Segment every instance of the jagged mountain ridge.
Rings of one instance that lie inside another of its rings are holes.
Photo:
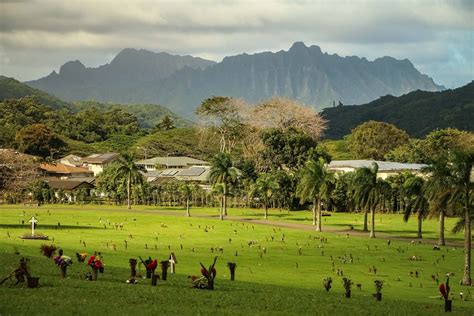
[[[195,109],[202,100],[213,95],[223,95],[241,98],[252,103],[274,96],[284,96],[298,101],[319,110],[339,100],[346,104],[359,104],[368,102],[387,94],[398,96],[415,90],[438,91],[445,87],[437,85],[429,76],[420,73],[410,61],[384,57],[372,61],[354,56],[344,57],[323,53],[318,46],[307,47],[303,42],[296,42],[288,51],[266,52],[251,55],[243,54],[224,58],[221,63],[202,62],[196,67],[186,65],[170,69],[162,65],[147,70],[146,75],[131,77],[135,69],[134,65],[145,65],[149,63],[134,50],[128,52],[128,59],[119,58],[120,64],[115,62],[121,53],[109,64],[93,69],[82,67],[76,62],[64,64],[59,74],[54,73],[47,77],[26,83],[32,86],[49,92],[67,100],[95,99],[99,101],[129,103],[155,103],[164,104],[173,111],[185,117],[193,117]],[[91,73],[100,71],[101,67],[107,67],[109,72],[115,74],[102,83],[92,79]]]

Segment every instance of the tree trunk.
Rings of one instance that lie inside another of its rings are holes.
[[[190,217],[189,201],[189,198],[187,198],[186,201],[186,216],[189,217]]]
[[[418,230],[417,237],[420,239],[422,239],[422,225],[423,219],[422,214],[419,210],[418,219]]]
[[[312,211],[313,215],[313,226],[316,226],[317,216],[316,212],[317,204],[317,199],[314,199],[313,203],[313,207]]]
[[[265,200],[265,209],[264,218],[267,219],[268,219],[268,202],[269,201]]]
[[[439,220],[440,228],[439,245],[441,246],[445,246],[444,228],[445,224],[445,218],[444,220],[445,215],[444,210],[441,210],[440,213]]]
[[[317,200],[317,220],[316,231],[320,232],[322,231],[321,226],[321,202],[319,198]]]
[[[127,186],[127,206],[128,204],[127,208],[130,209],[131,209],[130,199],[131,189],[131,174],[129,174]]]
[[[464,239],[464,249],[465,263],[463,279],[462,281],[463,285],[472,285],[471,274],[471,225],[470,210],[469,189],[470,188],[466,187],[465,198],[466,199],[464,209],[465,207],[465,216]]]
[[[220,213],[219,211],[220,220],[223,220],[223,215],[224,199],[224,195],[222,195],[220,199]]]
[[[368,213],[366,209],[364,212],[364,223],[363,230],[364,232],[368,232]]]
[[[375,238],[375,207],[374,207],[372,208],[371,209],[371,225],[370,234],[370,238]]]
[[[227,186],[224,182],[224,187],[223,204],[223,210],[224,216],[227,216]]]

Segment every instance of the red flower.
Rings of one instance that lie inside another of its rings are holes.
[[[102,264],[100,260],[96,260],[98,261],[95,261],[94,265],[94,269],[100,269],[102,266]]]
[[[209,275],[208,271],[204,268],[201,268],[201,274],[206,277],[210,276]]]
[[[146,268],[147,270],[151,270],[154,271],[156,269],[157,265],[157,259],[154,259],[153,261],[148,264]]]
[[[90,265],[95,261],[95,257],[93,254],[88,260],[87,264]]]
[[[439,290],[441,294],[444,298],[444,299],[448,299],[448,297],[445,286],[446,285],[442,284],[439,286]]]
[[[214,278],[216,277],[216,269],[213,267],[211,271],[211,275],[213,279]]]

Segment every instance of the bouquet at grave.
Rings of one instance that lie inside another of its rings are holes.
[[[445,312],[451,312],[452,306],[452,300],[449,299],[450,290],[449,281],[449,274],[447,275],[446,286],[445,284],[441,284],[439,287],[439,291],[441,295],[445,302]]]
[[[97,255],[91,255],[86,264],[92,268],[92,279],[93,281],[97,280],[97,276],[98,272],[103,266],[102,262],[99,257],[95,256]]]
[[[327,292],[328,291],[331,289],[332,285],[332,278],[330,277],[328,277],[323,279],[323,285]]]
[[[40,253],[42,253],[45,257],[49,258],[53,258],[52,257],[57,249],[57,247],[53,245],[48,245],[44,244],[40,246]]]
[[[232,262],[228,262],[227,265],[230,271],[230,275],[231,281],[234,281],[235,277],[235,270],[237,266],[237,264]]]
[[[200,263],[201,267],[201,271],[202,277],[200,278],[194,279],[193,277],[193,286],[194,288],[205,289],[213,290],[214,288],[214,280],[216,276],[216,272],[215,265],[216,262],[218,257],[216,256],[214,259],[213,263],[206,269],[204,265]]]
[[[348,298],[352,297],[351,296],[351,288],[353,284],[353,282],[349,279],[345,277],[342,279],[344,290],[345,288],[345,296]]]
[[[449,285],[446,285],[442,283],[439,287],[439,291],[441,295],[444,300],[448,300],[449,299],[449,295],[450,289]]]
[[[158,264],[157,259],[153,259],[153,261],[150,256],[147,260],[143,260],[140,256],[139,258],[146,269],[146,278],[151,278],[155,271],[155,268],[156,270]]]
[[[376,293],[372,295],[376,298],[377,301],[381,301],[382,297],[382,293],[381,293],[383,286],[383,281],[379,280],[375,280],[374,283]]]
[[[72,265],[72,261],[71,257],[63,255],[63,250],[59,248],[59,252],[58,256],[54,257],[54,261],[57,266],[60,267],[61,271],[61,277],[66,277],[67,267],[71,265]]]
[[[84,262],[88,255],[87,253],[76,253],[76,255],[78,262]]]

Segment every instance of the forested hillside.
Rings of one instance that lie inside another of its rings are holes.
[[[68,103],[40,90],[36,89],[24,84],[13,78],[10,78],[0,75],[0,101],[5,99],[20,98],[26,96],[35,96],[39,102],[45,105],[49,106],[53,109],[66,109],[70,106]]]
[[[435,129],[452,128],[469,131],[474,131],[474,81],[462,87],[438,92],[415,91],[399,97],[388,95],[367,104],[355,106],[339,106],[332,108],[327,108],[322,111],[322,116],[328,120],[328,128],[326,132],[326,138],[335,139],[340,139],[345,135],[350,134],[352,129],[364,122],[371,120],[390,123],[405,131],[412,137],[423,137]]]

